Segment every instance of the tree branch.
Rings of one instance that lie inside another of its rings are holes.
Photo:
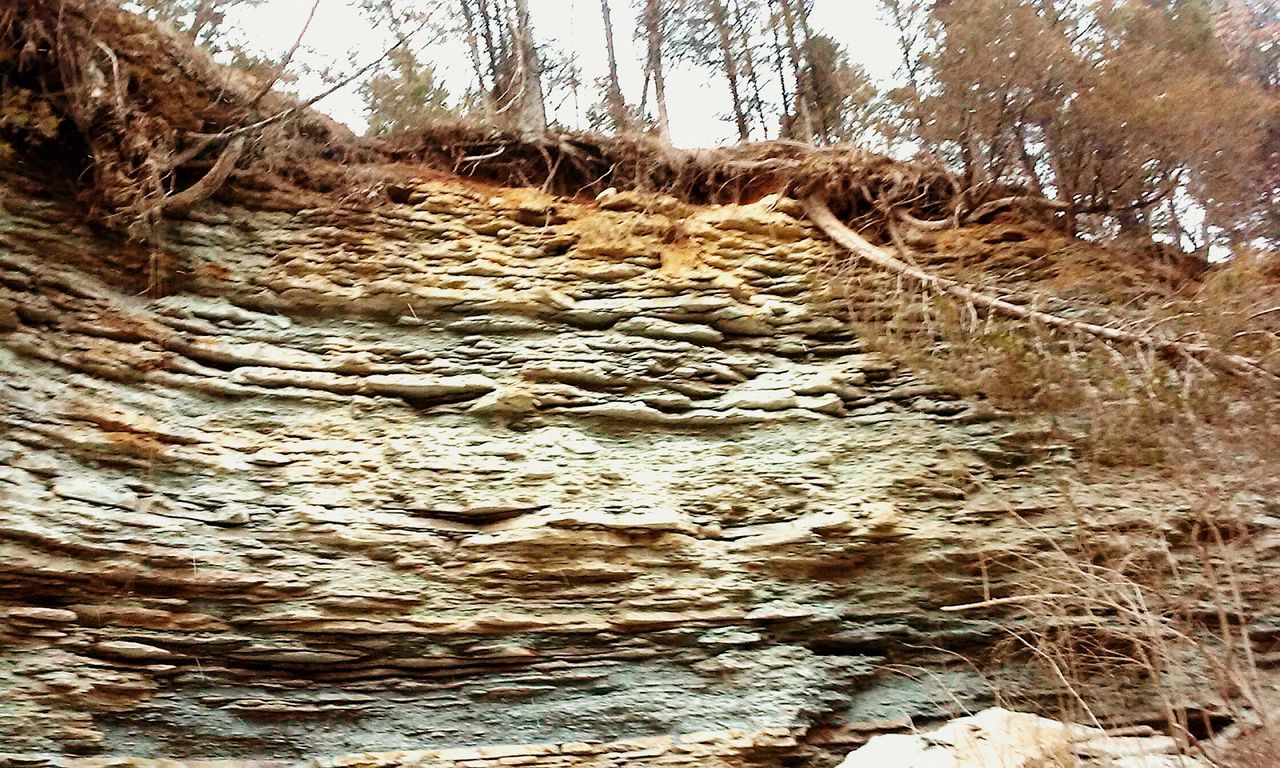
[[[272,88],[290,64],[312,23],[316,14],[320,0],[314,0],[307,18],[292,46],[288,51],[274,74],[266,81],[250,103],[250,108],[256,107],[259,102]]]
[[[246,136],[270,125],[301,113],[320,101],[354,82],[379,65],[394,52],[405,45],[415,34],[425,27],[429,19],[425,20],[407,36],[400,37],[396,43],[387,49],[377,58],[371,61],[347,77],[337,82],[330,87],[305,101],[250,124],[228,129],[215,133],[206,133],[190,132],[186,136],[202,140],[207,139],[213,142],[229,140],[236,137]]]

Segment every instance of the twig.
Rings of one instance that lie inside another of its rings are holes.
[[[251,109],[257,106],[260,100],[267,95],[289,65],[301,44],[313,21],[321,0],[314,0],[306,20],[293,44],[284,57],[276,72],[265,82],[260,90],[250,102],[249,107]]]
[[[227,129],[213,134],[193,132],[186,134],[191,137],[213,141],[225,141],[236,137],[248,135],[268,126],[303,112],[320,101],[354,82],[386,60],[390,55],[403,46],[418,32],[425,27],[430,19],[424,19],[422,23],[408,35],[403,37],[378,57],[325,90],[309,99],[251,124]]]

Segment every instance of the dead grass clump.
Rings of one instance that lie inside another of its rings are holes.
[[[990,597],[976,603],[945,608],[952,611],[986,611],[1007,637],[995,653],[996,658],[1040,665],[1059,685],[1059,698],[1052,705],[1064,719],[1100,721],[1094,711],[1129,711],[1133,717],[1159,719],[1187,752],[1224,722],[1259,722],[1269,728],[1274,721],[1251,630],[1268,598],[1264,587],[1248,579],[1249,558],[1257,555],[1258,540],[1229,505],[1205,501],[1188,517],[1153,520],[1148,527],[1113,523],[1077,509],[1076,538],[1065,544],[1019,515],[1020,522],[1037,534],[1043,549],[1034,557],[1011,551],[999,566],[1010,573],[1004,582],[1016,585],[1012,594]],[[1004,689],[1000,696],[1017,704],[1041,710],[1049,703],[1026,698],[1015,689]]]
[[[1269,727],[1259,727],[1248,730],[1236,737],[1228,740],[1225,746],[1211,753],[1214,763],[1222,768],[1274,768],[1280,755],[1280,726],[1273,724]]]
[[[1142,474],[1157,479],[1171,498],[1184,500],[1163,518],[1144,521],[1075,507],[1069,487],[1063,495],[1076,535],[1069,541],[1008,509],[1034,536],[1027,549],[997,555],[983,570],[999,573],[1005,594],[984,592],[982,601],[952,609],[984,613],[1007,638],[998,656],[1036,662],[1061,685],[1058,702],[1019,700],[1016,688],[999,691],[1002,698],[1038,710],[1055,707],[1068,719],[1090,719],[1095,711],[1150,711],[1188,749],[1224,721],[1272,720],[1258,659],[1262,646],[1250,631],[1276,605],[1255,564],[1267,561],[1266,536],[1253,522],[1258,500],[1280,496],[1280,394],[1268,379],[1227,374],[1192,359],[1057,331],[1023,320],[983,314],[954,296],[924,295],[901,281],[897,295],[884,296],[883,281],[862,293],[885,298],[879,303],[851,303],[856,329],[869,346],[901,361],[918,376],[1005,411],[1044,419],[1056,439],[1072,446],[1074,470],[1083,484]],[[1241,259],[1171,285],[1166,281],[1099,301],[1076,288],[1065,311],[1169,339],[1184,339],[1253,358],[1273,372],[1280,370],[1280,283],[1257,260]],[[1016,290],[1040,304],[1062,306],[1056,294],[1065,289],[1051,252],[1017,266]],[[938,268],[973,273],[981,264],[942,263]]]

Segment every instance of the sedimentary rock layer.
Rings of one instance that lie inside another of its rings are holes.
[[[1001,551],[1033,551],[1041,534],[1071,536],[1080,525],[1175,524],[1185,509],[1176,492],[1137,471],[1074,489],[1066,512],[1070,452],[1033,420],[998,418],[866,350],[844,319],[847,301],[892,302],[894,283],[867,274],[852,295],[831,290],[828,267],[838,256],[785,200],[701,209],[625,193],[594,203],[444,181],[407,185],[394,205],[295,209],[262,201],[200,206],[149,251],[89,231],[70,199],[9,176],[0,203],[0,753],[281,760],[403,750],[659,739],[604,762],[511,760],[498,764],[621,765],[681,762],[669,736],[714,731],[770,754],[859,724],[935,717],[990,697],[988,684],[954,656],[990,646],[1001,634],[982,618],[939,611],[1002,586],[983,566]],[[748,748],[715,747],[698,764],[749,764]],[[448,757],[377,757],[376,764],[436,764]],[[1007,513],[1038,520],[1035,532]]]

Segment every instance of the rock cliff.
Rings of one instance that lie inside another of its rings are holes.
[[[445,179],[407,184],[384,206],[301,205],[249,192],[167,223],[158,247],[147,250],[90,229],[70,195],[11,172],[0,183],[0,749],[20,764],[120,765],[119,759],[317,760],[316,765],[567,766],[830,764],[870,734],[953,714],[992,700],[991,683],[958,656],[979,656],[1006,635],[986,617],[940,610],[999,592],[1008,574],[986,568],[1004,552],[1030,555],[1089,528],[1180,527],[1190,513],[1183,492],[1152,472],[1129,470],[1074,480],[1072,452],[1035,418],[1001,416],[874,353],[851,331],[846,312],[895,302],[893,279],[865,273],[845,292],[826,269],[841,256],[785,199],[704,208],[626,192],[589,202]],[[1012,663],[1002,671],[1051,697],[1054,683]],[[1135,721],[1150,713],[1145,705],[1111,713]]]

